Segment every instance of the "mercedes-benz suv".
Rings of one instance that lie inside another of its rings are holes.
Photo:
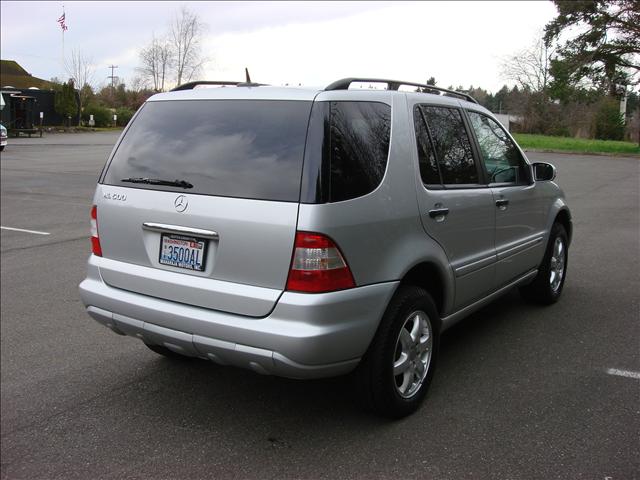
[[[397,417],[412,413],[423,400],[434,372],[440,336],[450,325],[517,286],[526,298],[546,305],[555,302],[562,292],[572,231],[571,217],[561,189],[554,182],[555,168],[547,163],[532,164],[496,118],[467,94],[409,82],[352,78],[340,80],[321,90],[271,87],[245,82],[210,89],[198,81],[152,97],[139,110],[115,146],[99,178],[91,212],[92,252],[80,293],[89,315],[118,334],[137,337],[156,353],[201,358],[262,373],[304,379],[353,373],[364,402],[376,412]],[[352,88],[356,82],[386,85],[386,89]]]

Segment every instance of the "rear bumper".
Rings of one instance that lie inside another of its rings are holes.
[[[183,354],[212,360],[218,363],[248,368],[261,373],[296,378],[316,378],[344,374],[355,368],[371,341],[386,307],[399,282],[384,283],[324,294],[304,294],[284,292],[271,313],[263,318],[248,317],[182,304],[111,287],[102,280],[98,267],[92,256],[89,261],[88,276],[79,286],[80,294],[90,316],[116,333],[140,338],[147,343],[161,345]]]

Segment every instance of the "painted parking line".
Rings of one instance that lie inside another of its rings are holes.
[[[636,379],[640,380],[640,372],[636,372],[632,371],[609,368],[606,372],[611,375],[621,376],[624,377]]]
[[[16,228],[10,227],[0,226],[0,229],[5,230],[21,232],[29,233],[39,235],[50,235],[50,233],[49,232],[45,232],[32,230]]]

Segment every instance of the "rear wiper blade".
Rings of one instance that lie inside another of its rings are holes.
[[[183,188],[188,189],[193,188],[192,184],[184,180],[168,180],[158,179],[143,177],[129,177],[121,180],[123,182],[136,183],[140,183],[156,185],[169,186],[174,186]]]

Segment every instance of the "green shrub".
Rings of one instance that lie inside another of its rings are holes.
[[[56,88],[54,99],[54,110],[64,118],[64,123],[67,124],[69,117],[74,118],[77,114],[78,106],[76,94],[73,83],[74,82],[70,81]]]
[[[619,110],[619,103],[614,99],[608,98],[602,101],[596,113],[595,118],[594,135],[596,139],[607,140],[623,140],[625,128],[622,117]]]
[[[87,126],[91,115],[93,115],[95,124],[94,126],[99,127],[107,127],[112,125],[113,121],[113,115],[110,109],[95,104],[91,104],[84,108],[82,119]]]
[[[120,126],[126,126],[131,119],[134,113],[133,111],[125,107],[121,107],[116,110],[117,120],[117,125]]]

